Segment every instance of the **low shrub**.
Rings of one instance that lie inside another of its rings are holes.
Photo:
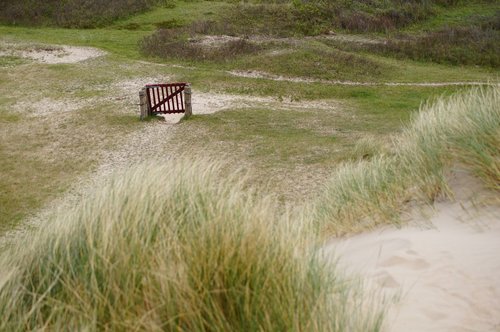
[[[212,44],[208,43],[204,43],[200,40],[197,40],[194,36],[190,38],[189,30],[185,29],[159,29],[152,35],[145,38],[141,41],[140,47],[143,53],[150,56],[155,56],[163,58],[172,58],[184,60],[224,61],[235,57],[241,55],[254,53],[260,50],[261,46],[242,38],[223,40]],[[197,23],[194,28],[190,27],[192,29],[209,29],[209,27],[201,26]]]
[[[494,68],[500,67],[500,12],[493,16],[474,16],[470,18],[468,25],[448,27],[415,35],[401,34],[393,35],[382,43],[354,43],[332,40],[323,40],[324,44],[348,51],[366,51],[401,58],[455,65],[476,65]]]
[[[369,1],[317,0],[313,1],[297,0],[294,3],[294,11],[296,18],[300,23],[300,29],[307,34],[316,34],[332,28],[343,29],[354,32],[382,32],[401,28],[426,19],[434,15],[436,11],[436,6],[448,6],[455,5],[457,1],[422,1],[418,0],[402,1],[398,0],[382,1]]]
[[[417,37],[407,37],[403,39],[393,39],[384,44],[376,44],[368,45],[370,49],[383,54],[423,61],[428,61],[458,65],[478,65],[496,68],[500,67],[500,30],[497,28],[489,28],[494,24],[486,23],[481,26],[457,27],[448,27],[440,30],[427,33]]]
[[[53,0],[39,1],[35,0],[3,0],[1,5],[0,16],[0,22],[5,24],[16,25],[50,25],[71,28],[88,28],[101,27],[110,23],[117,19],[143,11],[155,6],[166,3],[165,0],[70,0],[63,1]]]
[[[397,29],[427,19],[435,14],[437,6],[449,6],[454,5],[456,1],[422,1],[418,0],[404,1],[397,0],[379,1],[312,0],[296,0],[291,2],[253,3],[245,3],[239,4],[227,11],[224,15],[224,29],[218,33],[231,34],[260,34],[284,37],[295,35],[315,35],[327,32],[333,29],[342,29],[354,32],[380,32]]]

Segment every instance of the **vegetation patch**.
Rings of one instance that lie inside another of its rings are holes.
[[[10,67],[19,65],[25,63],[27,63],[27,60],[21,57],[13,56],[0,56],[0,67]]]
[[[0,12],[0,22],[12,25],[52,25],[70,28],[92,28],[107,25],[119,18],[125,17],[151,8],[165,2],[164,0],[95,0],[91,1],[79,0],[58,1],[60,0],[32,1],[4,0],[2,4],[3,8]]]
[[[219,166],[205,161],[158,161],[134,167],[122,174],[117,174],[103,187],[91,193],[77,208],[58,215],[36,231],[26,234],[0,255],[0,310],[2,314],[0,330],[63,328],[100,330],[239,331],[379,331],[382,323],[382,313],[375,300],[364,300],[361,285],[344,277],[314,250],[312,239],[304,226],[277,214],[273,204],[243,191],[244,183],[231,176],[222,181]]]
[[[432,62],[450,65],[477,65],[492,68],[498,68],[500,64],[500,11],[496,15],[476,17],[452,26],[446,26],[423,32],[392,35],[383,42],[373,43],[354,43],[343,40],[328,39],[321,41],[328,45],[352,52],[371,52],[382,55],[425,62]]]
[[[146,55],[167,58],[172,58],[191,61],[196,60],[222,61],[234,58],[241,55],[256,53],[262,47],[243,38],[230,39],[214,45],[207,44],[197,41],[194,36],[190,37],[185,29],[160,29],[152,35],[145,38],[141,43],[141,49]]]
[[[263,71],[286,77],[294,77],[341,80],[365,80],[369,79],[376,80],[383,76],[389,67],[381,63],[356,54],[352,52],[347,52],[332,48],[319,47],[316,45],[305,45],[296,50],[290,50],[287,52],[280,52],[278,48],[267,51],[254,56],[239,59],[233,66],[239,69]]]
[[[467,166],[482,179],[487,186],[496,191],[500,191],[500,155],[498,151],[500,123],[500,87],[484,89],[472,89],[466,93],[455,95],[447,99],[440,99],[431,104],[425,105],[413,121],[394,141],[394,150],[367,161],[351,164],[347,164],[336,171],[316,204],[315,220],[321,233],[325,228],[338,234],[365,229],[378,223],[393,220],[397,221],[401,210],[409,200],[419,197],[431,202],[441,193],[449,194],[443,172],[455,162],[459,162]]]
[[[315,35],[339,29],[354,32],[384,32],[402,28],[427,19],[435,15],[439,8],[457,5],[458,0],[442,0],[422,1],[418,0],[404,1],[395,0],[385,1],[347,1],[341,0],[323,1],[319,0],[309,1],[298,0],[296,1],[277,1],[270,4],[252,3],[239,4],[228,12],[223,23],[217,26],[218,30],[223,30],[227,33],[244,34],[261,34],[277,36],[306,35]]]
[[[451,27],[444,28],[414,37],[408,36],[402,39],[390,39],[386,44],[375,44],[367,46],[370,49],[385,54],[408,58],[423,61],[429,61],[441,63],[446,63],[454,65],[481,65],[496,68],[500,67],[500,13],[495,16],[482,21],[475,25]]]

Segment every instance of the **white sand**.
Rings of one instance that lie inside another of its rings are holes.
[[[342,240],[336,240],[325,248],[326,252],[340,257],[340,264],[349,270],[365,276],[372,285],[388,295],[400,295],[400,301],[388,311],[386,325],[389,331],[421,332],[500,331],[500,208],[497,204],[479,208],[472,203],[470,197],[464,199],[475,185],[467,185],[469,181],[466,176],[456,179],[460,184],[457,202],[443,201],[435,204],[435,210],[430,219],[425,218],[419,213],[413,216],[412,225],[399,229],[388,227],[381,230],[356,236]]]
[[[96,48],[88,47],[81,47],[61,45],[52,45],[13,43],[0,42],[0,56],[17,56],[30,59],[40,63],[55,64],[61,64],[76,63],[106,55],[106,52]]]

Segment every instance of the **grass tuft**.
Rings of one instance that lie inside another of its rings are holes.
[[[450,194],[444,175],[445,170],[457,161],[467,166],[483,180],[486,186],[494,190],[500,190],[500,154],[498,149],[500,125],[500,86],[487,88],[475,88],[467,92],[436,100],[421,107],[421,111],[394,141],[395,150],[390,154],[379,156],[367,161],[344,165],[333,175],[315,206],[314,218],[318,230],[342,234],[364,230],[379,223],[398,220],[399,213],[407,201],[418,196],[432,202],[439,193]]]
[[[243,194],[243,182],[233,177],[223,181],[217,164],[198,161],[167,161],[140,165],[112,178],[109,183],[94,192],[72,211],[60,211],[52,220],[7,249],[0,257],[0,311],[2,315],[0,330],[71,329],[103,330],[240,331],[347,331],[379,331],[382,320],[381,311],[363,312],[367,308],[359,287],[341,276],[311,248],[312,241],[304,223],[292,223],[290,218],[276,215],[277,210],[269,200],[257,200],[254,194]]]

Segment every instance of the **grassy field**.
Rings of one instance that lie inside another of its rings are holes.
[[[498,130],[499,126],[498,55],[487,45],[492,62],[461,62],[498,37],[496,2],[432,1],[429,8],[412,1],[407,7],[378,1],[376,11],[357,2],[340,8],[340,1],[325,9],[321,1],[304,7],[284,1],[269,4],[177,0],[88,29],[67,29],[49,21],[37,27],[0,25],[0,237],[35,220],[44,226],[0,244],[0,270],[15,272],[0,275],[0,311],[6,319],[0,322],[0,330],[72,327],[79,329],[256,330],[381,331],[383,305],[366,294],[361,286],[316,256],[314,248],[326,237],[362,231],[380,224],[398,222],[398,215],[410,198],[430,202],[440,193],[448,193],[443,173],[455,161],[465,165],[495,191],[499,190]],[[145,83],[185,80],[193,85],[196,115],[173,126],[155,118],[139,122],[138,91]],[[453,45],[444,45],[437,57],[427,58],[431,48],[422,48],[414,57],[398,43],[409,42],[411,47],[433,34],[454,27],[486,30],[488,35],[464,50],[460,62],[443,61],[456,50]],[[48,64],[27,58],[22,53],[58,49],[58,45],[94,47],[107,54],[77,63]],[[311,18],[317,8],[353,19],[356,25]],[[205,103],[210,114],[197,114],[196,106]],[[467,83],[494,86],[473,89]],[[374,306],[373,315],[359,309]],[[293,308],[306,308],[300,317]],[[393,49],[379,48],[395,42]],[[245,12],[245,20],[234,19]]]
[[[458,159],[479,176],[494,190],[499,190],[500,176],[498,142],[500,123],[500,88],[487,89],[475,89],[425,106],[408,127],[396,138],[392,152],[380,153],[371,160],[346,164],[331,175],[324,191],[310,209],[281,211],[276,201],[256,193],[238,168],[228,172],[218,161],[194,159],[160,160],[133,166],[125,172],[119,172],[89,192],[81,202],[71,209],[55,211],[40,227],[22,234],[0,254],[0,265],[6,272],[0,280],[0,309],[4,315],[0,328],[7,330],[70,327],[74,329],[205,330],[259,330],[380,331],[383,326],[383,312],[387,304],[375,294],[366,291],[361,284],[345,277],[315,251],[326,234],[364,230],[375,222],[392,221],[402,204],[416,189],[428,199],[433,199],[439,191],[447,191],[443,175],[448,164]],[[372,223],[363,222],[369,216]]]
[[[122,20],[100,29],[29,28],[0,26],[1,43],[34,43],[65,44],[96,47],[109,52],[106,57],[74,65],[44,65],[14,56],[2,56],[0,88],[3,97],[0,101],[2,134],[2,180],[1,209],[2,229],[6,230],[67,189],[73,181],[98,165],[100,156],[120,145],[121,138],[145,125],[136,121],[135,91],[127,91],[127,104],[116,95],[118,88],[138,75],[153,80],[162,77],[191,82],[195,90],[274,98],[278,104],[280,100],[291,100],[303,104],[307,111],[301,112],[295,108],[273,111],[274,105],[267,105],[213,115],[196,117],[180,126],[159,153],[189,149],[194,154],[204,151],[217,151],[242,162],[255,172],[255,183],[265,184],[284,200],[314,195],[324,176],[340,162],[354,157],[352,151],[359,139],[368,135],[385,140],[400,129],[422,102],[430,98],[462,89],[462,87],[350,86],[321,83],[316,84],[236,77],[227,72],[253,70],[292,78],[370,82],[436,82],[471,81],[494,82],[498,80],[497,69],[470,66],[458,69],[452,66],[393,59],[361,50],[347,51],[338,48],[338,41],[320,36],[312,38],[259,39],[259,52],[229,58],[208,60],[152,57],[149,61],[164,63],[168,66],[139,63],[134,60],[145,59],[138,44],[159,26],[170,24],[186,26],[201,20],[216,20],[232,5],[224,2],[181,2],[170,8],[162,7]],[[27,98],[57,103],[77,111],[59,113],[57,117],[45,116],[26,122],[24,109],[47,106],[43,104],[30,105]],[[314,109],[315,100],[337,100],[331,109]],[[494,5],[487,5],[483,11],[490,13]],[[290,178],[296,179],[298,185],[290,186]]]

